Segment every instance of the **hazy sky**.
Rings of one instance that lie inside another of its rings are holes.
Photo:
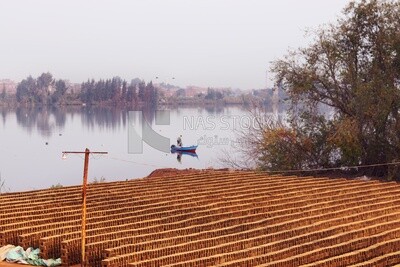
[[[76,82],[81,82],[91,78],[97,79],[118,76],[129,80],[136,77],[149,81],[158,76],[159,80],[183,86],[192,85],[207,87],[228,87],[246,89],[266,87],[266,73],[271,61],[283,56],[289,47],[294,48],[307,44],[308,39],[304,37],[305,29],[316,28],[322,24],[335,21],[349,0],[341,0],[273,0],[115,0],[111,1],[93,0],[70,0],[66,1],[44,0],[27,1],[17,0],[0,0],[0,79],[9,78],[19,81],[29,75],[36,76],[43,72],[51,72],[55,78],[61,78]]]

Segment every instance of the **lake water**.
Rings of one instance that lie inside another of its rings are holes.
[[[240,106],[228,106],[230,107],[165,108],[159,124],[159,113],[151,109],[144,109],[142,113],[150,128],[162,138],[169,138],[169,144],[175,144],[177,136],[182,135],[184,145],[198,145],[197,156],[183,154],[179,160],[178,154],[173,154],[168,151],[161,151],[144,142],[132,139],[136,134],[140,137],[148,136],[148,132],[140,127],[138,113],[125,109],[111,108],[77,107],[68,108],[0,109],[0,164],[1,180],[5,183],[2,189],[10,192],[48,188],[54,185],[77,185],[82,183],[84,154],[69,154],[63,157],[62,151],[84,151],[86,147],[93,151],[106,151],[108,155],[90,155],[88,182],[104,178],[107,182],[147,176],[156,168],[217,168],[224,167],[218,161],[222,150],[232,150],[237,141],[234,129],[241,128],[251,122],[248,111]],[[142,145],[143,150],[138,152],[137,145]]]

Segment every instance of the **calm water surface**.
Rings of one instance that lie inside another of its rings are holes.
[[[107,181],[123,180],[146,176],[157,168],[197,168],[222,167],[218,161],[221,156],[221,149],[230,150],[235,146],[237,141],[234,129],[251,123],[248,112],[240,107],[183,108],[169,109],[170,119],[170,125],[156,125],[154,117],[156,111],[149,109],[143,110],[145,117],[155,132],[170,139],[171,144],[176,143],[176,137],[182,134],[184,145],[193,145],[198,144],[197,157],[183,154],[179,162],[176,154],[159,151],[144,143],[142,154],[133,154],[128,152],[128,132],[132,126],[129,122],[129,110],[112,108],[101,108],[77,107],[61,109],[51,108],[43,108],[29,109],[24,108],[12,109],[0,109],[0,166],[1,178],[5,183],[3,190],[12,191],[21,191],[48,188],[59,183],[64,186],[81,184],[83,173],[83,155],[68,155],[63,160],[61,151],[84,151],[86,147],[93,151],[107,151],[109,155],[91,155],[89,166],[89,182],[103,178]]]

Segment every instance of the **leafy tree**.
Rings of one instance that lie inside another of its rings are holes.
[[[61,101],[66,92],[68,88],[65,81],[63,80],[59,80],[55,82],[55,89],[52,95],[52,103],[57,103]]]
[[[131,85],[127,88],[126,100],[128,104],[136,104],[137,102],[137,96],[138,98],[137,94],[136,87],[137,86]]]
[[[117,103],[121,101],[122,91],[121,92],[122,88],[123,80],[119,77],[114,77],[112,80],[111,85],[112,99],[114,103]]]
[[[95,91],[94,87],[95,85],[95,81],[92,79],[91,81],[89,80],[81,85],[81,90],[80,97],[82,101],[88,104],[91,104],[94,100],[94,95],[95,97],[94,91]]]
[[[122,83],[121,93],[121,97],[122,99],[126,99],[127,95],[127,82],[124,80]]]
[[[207,95],[206,93],[205,99],[210,100],[219,100],[223,98],[223,94],[218,90],[213,89],[209,88],[207,90]]]
[[[54,83],[52,74],[48,72],[46,73],[42,73],[37,79],[37,84],[38,88],[42,89],[46,89],[48,90],[50,86]]]
[[[34,103],[35,95],[35,93],[37,90],[36,80],[31,76],[29,76],[18,84],[16,92],[16,97],[18,102],[30,103]]]
[[[275,129],[267,129],[263,141],[263,148],[270,157],[259,157],[260,166],[267,169],[275,168],[304,169],[308,168],[374,164],[400,161],[400,2],[385,0],[363,0],[350,2],[343,12],[343,16],[335,24],[331,24],[317,31],[313,43],[307,47],[292,51],[283,59],[275,61],[272,68],[276,75],[277,80],[288,94],[291,104],[289,125]],[[392,173],[389,166],[379,166],[373,168],[363,169],[367,174],[399,176],[399,173]],[[329,116],[323,111],[329,108]]]
[[[50,95],[52,92],[53,87],[54,83],[53,76],[48,71],[47,73],[43,73],[37,78],[36,83],[36,89],[34,93],[35,100],[39,103],[43,104],[47,104],[48,103],[50,99]]]
[[[111,79],[95,81],[94,79],[81,83],[80,95],[76,96],[69,94],[69,100],[78,97],[83,102],[89,105],[94,104],[113,104],[132,105],[143,104],[155,106],[158,101],[158,90],[151,82],[147,84],[143,81],[138,82],[138,79],[134,79],[129,86],[127,82],[119,77],[114,77]],[[32,104],[41,104],[43,105],[61,103],[67,101],[66,94],[68,87],[64,80],[55,80],[50,73],[44,73],[36,79],[31,76],[23,80],[17,85],[16,98],[19,103]],[[0,92],[0,98],[3,96]],[[4,88],[3,94],[6,92]]]
[[[140,101],[144,101],[145,97],[145,95],[146,87],[144,82],[140,82],[138,85],[138,97]]]
[[[17,87],[16,94],[17,101],[27,104],[37,104],[35,103],[44,104],[49,104],[56,99],[60,98],[60,93],[64,94],[63,90],[67,90],[64,81],[58,84],[58,89],[53,87],[55,87],[55,81],[51,73],[43,73],[36,79],[30,76],[20,82]],[[64,89],[59,87],[64,83]]]
[[[151,81],[146,85],[144,93],[144,99],[143,99],[146,104],[152,106],[156,106],[158,101],[158,97],[157,90],[153,85]]]
[[[175,96],[179,98],[182,97],[186,97],[186,90],[184,89],[178,89],[175,94]]]
[[[6,97],[6,89],[4,84],[3,83],[3,88],[0,96],[3,101]]]

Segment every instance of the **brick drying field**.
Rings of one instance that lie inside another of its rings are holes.
[[[88,188],[88,216],[86,245],[87,265],[92,266],[308,266],[390,266],[400,263],[400,187],[397,183],[289,176],[285,177],[247,172],[209,171],[178,172],[122,182],[91,184]],[[44,258],[62,257],[64,267],[80,263],[81,187],[76,186],[19,193],[0,194],[0,245],[12,244],[17,245],[39,247]]]

